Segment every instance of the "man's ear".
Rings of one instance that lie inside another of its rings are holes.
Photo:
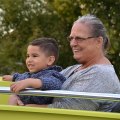
[[[101,37],[98,37],[96,41],[97,43],[97,47],[99,48],[103,46],[103,37],[99,36]]]
[[[48,63],[48,66],[52,65],[55,61],[55,56],[49,56],[48,61],[47,65]]]
[[[100,44],[101,46],[103,43],[103,37],[99,36],[101,37],[98,37],[98,41],[97,39],[98,45]]]

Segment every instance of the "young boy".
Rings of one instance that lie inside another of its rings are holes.
[[[16,73],[12,75],[5,75],[3,76],[3,80],[8,81],[16,81],[10,87],[13,92],[17,93],[22,90],[26,88],[26,87],[30,87],[42,90],[56,90],[61,89],[61,86],[66,79],[65,78],[62,74],[58,73],[62,70],[61,67],[54,65],[56,62],[57,61],[59,52],[58,51],[58,46],[54,39],[52,38],[40,38],[33,41],[28,45],[27,52],[26,65],[29,71],[22,74]],[[17,95],[12,95],[9,100],[9,104],[13,105],[17,105],[18,100],[18,98],[20,103],[21,101],[21,105],[34,104],[49,104],[52,102],[53,98],[48,97],[34,96],[24,96],[20,95],[16,96]]]

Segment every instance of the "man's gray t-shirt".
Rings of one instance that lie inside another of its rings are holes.
[[[101,65],[94,65],[85,69],[80,70],[72,74],[80,65],[77,65],[71,66],[67,68],[61,72],[66,78],[67,80],[63,83],[62,88],[62,90],[74,91],[83,92],[101,93],[120,93],[120,83],[116,74],[113,66],[112,65],[108,65],[105,64]],[[90,110],[94,110],[107,111],[108,107],[113,104],[111,103],[113,102],[103,101],[99,101],[87,99],[73,98],[54,98],[53,104],[48,105],[48,107],[53,108],[58,108],[73,109]]]

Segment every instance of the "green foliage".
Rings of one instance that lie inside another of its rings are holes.
[[[109,57],[111,61],[114,65],[117,73],[120,77],[120,63],[119,65],[120,57],[120,51],[119,53],[120,44],[119,40],[120,34],[120,16],[119,8],[120,4],[120,0],[0,0],[0,53],[1,57],[0,62],[0,74],[9,74],[16,71],[21,72],[25,71],[26,69],[24,59],[25,61],[26,54],[26,50],[27,44],[31,41],[36,38],[45,36],[46,37],[52,37],[56,38],[59,44],[60,50],[60,57],[58,63],[58,65],[63,65],[61,66],[66,67],[75,63],[74,59],[73,61],[72,53],[66,38],[69,35],[71,27],[74,21],[80,16],[86,14],[94,14],[100,18],[106,26],[108,34],[110,38],[111,42],[111,48],[109,52]]]

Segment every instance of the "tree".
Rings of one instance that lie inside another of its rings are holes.
[[[16,71],[21,72],[25,71],[26,69],[24,61],[26,54],[26,47],[29,42],[36,38],[45,36],[48,37],[52,37],[56,38],[57,42],[59,43],[60,51],[60,56],[59,60],[57,64],[62,66],[65,67],[74,64],[75,62],[73,59],[71,50],[69,46],[69,44],[66,38],[68,35],[69,37],[70,30],[73,23],[79,16],[86,14],[93,14],[97,16],[102,20],[106,27],[111,41],[111,48],[109,52],[109,57],[111,61],[114,65],[117,73],[120,77],[120,66],[119,62],[120,58],[119,48],[120,46],[119,37],[120,27],[119,29],[120,23],[119,12],[120,0],[115,1],[113,0],[57,0],[15,0],[17,1],[11,0],[1,0],[0,3],[0,53],[2,57],[1,56],[0,63],[0,68],[1,74],[11,73]]]

